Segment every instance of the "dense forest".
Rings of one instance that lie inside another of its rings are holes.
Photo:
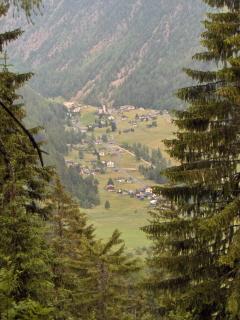
[[[164,141],[170,156],[176,160],[174,165],[163,170],[168,182],[154,189],[155,193],[162,197],[159,206],[150,213],[149,224],[142,229],[153,243],[146,261],[136,259],[133,254],[127,253],[119,231],[115,230],[107,241],[97,239],[94,228],[80,210],[78,202],[67,192],[55,170],[46,160],[46,150],[51,153],[51,147],[46,147],[46,138],[41,127],[34,123],[34,113],[27,118],[21,94],[27,96],[26,88],[19,92],[32,77],[32,73],[17,73],[8,60],[5,52],[9,43],[21,37],[22,29],[10,29],[0,34],[0,50],[3,57],[0,69],[0,197],[1,201],[0,218],[0,318],[6,320],[143,320],[240,320],[240,216],[240,175],[239,171],[240,93],[240,0],[202,0],[210,8],[203,23],[204,29],[201,39],[202,50],[192,58],[204,64],[204,69],[185,69],[186,74],[197,83],[187,88],[183,82],[177,96],[187,105],[184,110],[175,112],[176,133],[174,138]],[[41,7],[41,0],[3,0],[0,4],[0,16],[4,17],[9,10],[23,11],[30,23]],[[62,146],[48,127],[50,118],[51,127],[58,117],[57,113],[65,112],[51,104],[51,109],[42,115],[43,123],[49,131],[49,139],[57,140],[53,146],[56,150]],[[161,160],[161,154],[157,149],[151,152],[142,144],[132,146],[137,158],[147,158],[156,165]],[[53,129],[62,129],[60,121]]]

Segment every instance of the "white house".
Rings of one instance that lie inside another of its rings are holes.
[[[107,167],[110,168],[114,168],[115,167],[115,163],[112,161],[108,161],[107,163]]]
[[[157,204],[157,200],[151,200],[150,203],[151,205],[155,206]]]
[[[153,189],[149,187],[148,186],[145,190],[146,193],[148,194],[152,194],[153,193]]]

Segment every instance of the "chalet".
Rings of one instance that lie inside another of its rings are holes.
[[[108,109],[106,105],[103,105],[102,107],[98,109],[98,115],[105,115],[109,114],[109,113]]]
[[[83,168],[82,170],[82,174],[88,175],[92,174],[91,173],[90,169],[86,168]]]
[[[156,206],[158,201],[156,200],[151,200],[150,203],[151,206]]]
[[[75,113],[80,113],[81,111],[81,107],[77,107],[75,108],[74,108],[72,112]]]
[[[105,156],[105,152],[104,151],[100,151],[99,154],[102,158],[103,157]]]
[[[71,110],[71,109],[75,108],[75,103],[73,102],[65,102],[64,105],[67,109]]]
[[[87,133],[88,129],[87,127],[82,127],[81,129],[80,127],[80,132],[83,133]]]
[[[114,168],[115,167],[115,163],[112,161],[108,161],[107,163],[107,167],[110,168]]]
[[[115,192],[115,188],[114,185],[107,185],[105,189],[109,192]]]
[[[153,189],[150,187],[148,187],[145,189],[145,193],[149,195],[152,195],[153,193]]]

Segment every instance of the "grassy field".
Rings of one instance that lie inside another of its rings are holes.
[[[150,245],[144,234],[139,228],[147,224],[148,212],[148,205],[147,201],[141,201],[125,196],[119,195],[115,193],[107,192],[104,188],[107,182],[109,176],[114,177],[113,173],[109,175],[104,175],[102,179],[99,177],[100,184],[99,189],[100,191],[101,205],[89,210],[85,210],[91,222],[95,225],[97,236],[103,239],[110,237],[115,228],[122,232],[122,236],[126,243],[127,249],[131,250]],[[109,200],[111,208],[107,210],[105,210],[105,200]]]
[[[105,155],[100,159],[105,161],[110,160],[114,161],[119,171],[108,169],[106,174],[96,174],[99,181],[99,192],[101,201],[100,205],[92,209],[85,210],[90,222],[95,225],[97,236],[103,239],[109,238],[114,229],[118,229],[122,232],[122,236],[126,243],[127,248],[131,251],[138,248],[148,247],[150,243],[146,238],[145,234],[140,230],[141,227],[148,224],[149,212],[149,201],[146,199],[143,201],[137,199],[106,191],[105,187],[109,178],[114,179],[118,177],[132,177],[134,180],[132,184],[123,184],[115,185],[116,189],[119,188],[127,190],[134,190],[141,187],[154,185],[154,181],[147,181],[137,170],[132,171],[127,168],[137,169],[142,162],[136,160],[135,156],[123,151],[123,152],[113,155],[114,147],[107,143],[96,147],[99,149],[105,149]],[[109,134],[109,138],[113,140],[115,145],[120,145],[126,142],[130,144],[136,142],[140,142],[148,146],[152,149],[160,148],[165,158],[170,159],[166,152],[162,140],[171,138],[173,135],[174,127],[168,114],[158,116],[156,128],[147,128],[147,122],[138,122],[136,127],[134,127],[134,132],[123,133],[123,130],[131,128],[129,121],[135,119],[136,114],[142,115],[149,113],[149,110],[133,110],[135,111],[126,112],[127,120],[122,120],[120,115],[114,115],[117,126],[117,131]],[[87,107],[82,110],[80,122],[83,126],[94,123],[97,109],[93,107]],[[72,150],[67,159],[72,159],[88,166],[92,160],[96,157],[90,153],[85,153],[84,160],[79,160],[78,155],[78,151]],[[106,132],[106,128],[98,128],[93,132],[96,138],[100,137]],[[107,199],[110,203],[110,209],[106,210],[104,205]]]

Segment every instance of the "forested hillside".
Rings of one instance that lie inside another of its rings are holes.
[[[67,123],[67,109],[62,105],[45,98],[36,92],[28,86],[26,86],[20,91],[24,99],[27,115],[25,122],[29,127],[38,126],[42,127],[43,129],[38,135],[38,139],[45,142],[42,148],[49,154],[44,156],[44,160],[45,164],[56,167],[57,172],[60,176],[63,183],[72,194],[80,200],[81,205],[88,208],[100,203],[99,202],[97,191],[97,183],[94,178],[90,177],[86,179],[82,177],[80,177],[76,169],[66,167],[64,158],[68,150],[67,145],[75,142],[76,141],[81,141],[81,134],[70,131],[66,131],[65,127]]]
[[[189,66],[192,54],[197,51],[199,37],[201,30],[200,21],[202,20],[205,7],[200,1],[192,0],[173,0],[169,1],[161,0],[111,0],[107,1],[97,0],[90,1],[86,0],[54,0],[50,1],[44,0],[43,15],[34,18],[34,25],[27,25],[26,19],[15,21],[15,25],[26,23],[23,27],[26,31],[21,39],[12,47],[11,54],[18,62],[24,62],[26,69],[32,68],[36,75],[30,83],[37,91],[46,96],[63,96],[68,99],[73,97],[89,104],[96,105],[108,101],[117,106],[127,104],[159,108],[171,107],[176,105],[176,101],[173,97],[175,90],[187,81],[182,71],[183,66]],[[11,16],[7,19],[13,24]]]

